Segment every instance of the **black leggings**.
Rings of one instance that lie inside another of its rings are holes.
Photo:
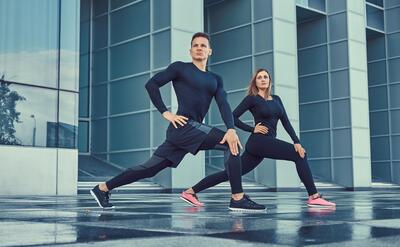
[[[298,175],[305,186],[309,195],[313,195],[317,192],[309,166],[308,167],[307,157],[301,158],[294,148],[293,144],[288,143],[272,137],[262,136],[252,136],[246,145],[246,149],[241,157],[242,171],[242,175],[246,174],[255,168],[264,158],[268,158],[282,160],[287,160],[295,162]],[[226,171],[222,171],[208,176],[191,188],[197,193],[203,190],[214,186],[220,183],[229,180]]]
[[[229,148],[226,143],[223,145],[219,144],[225,134],[226,133],[221,130],[213,128],[207,136],[203,143],[201,144],[199,149],[202,150],[216,149],[225,151],[228,157],[225,162],[225,169],[226,179],[223,181],[230,181],[232,194],[241,193],[243,190],[241,180],[241,160],[240,155],[234,156],[229,152]],[[140,165],[132,167],[124,171],[120,174],[106,182],[107,188],[110,190],[139,180],[145,178],[153,177],[159,172],[164,169],[171,166],[174,163],[167,159],[154,155],[147,161]]]

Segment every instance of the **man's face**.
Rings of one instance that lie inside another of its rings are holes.
[[[192,41],[192,45],[190,50],[190,54],[193,60],[202,61],[207,60],[209,55],[211,55],[212,51],[210,48],[209,43],[207,39],[203,37],[197,37]]]

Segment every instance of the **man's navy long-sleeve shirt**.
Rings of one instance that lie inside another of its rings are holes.
[[[223,120],[227,128],[234,128],[234,122],[232,112],[227,100],[226,93],[223,87],[223,83],[222,78],[214,73],[207,71],[202,71],[196,67],[193,63],[174,62],[165,70],[156,74],[147,82],[146,87],[152,102],[158,110],[162,113],[168,110],[163,102],[159,88],[171,81],[172,81],[175,92],[177,97],[178,105],[177,115],[182,115],[196,121],[201,123],[208,111],[212,99],[214,96]]]

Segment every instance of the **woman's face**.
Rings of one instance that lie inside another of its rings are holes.
[[[266,71],[262,71],[258,73],[256,77],[256,85],[259,90],[264,90],[268,89],[268,88],[270,84],[270,79],[269,75]]]

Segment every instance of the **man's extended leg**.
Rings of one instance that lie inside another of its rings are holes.
[[[95,186],[90,192],[97,202],[101,208],[107,209],[111,209],[115,207],[109,202],[109,191],[113,189],[139,180],[145,178],[152,177],[162,170],[172,165],[172,162],[167,159],[153,155],[149,160],[142,164],[134,167],[129,168],[113,178],[102,184]]]

